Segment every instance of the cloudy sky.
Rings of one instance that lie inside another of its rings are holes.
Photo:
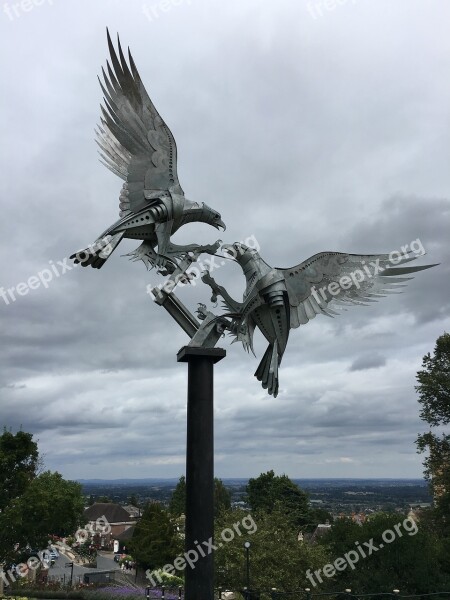
[[[419,274],[401,295],[392,296],[371,307],[355,307],[334,320],[321,317],[292,332],[281,370],[280,395],[275,399],[266,395],[253,375],[259,361],[225,339],[228,356],[216,367],[216,474],[222,477],[251,477],[271,468],[294,477],[421,477],[421,459],[415,452],[414,437],[424,430],[413,385],[424,354],[433,349],[436,338],[450,328],[449,234],[450,230],[450,71],[449,4],[436,0],[294,0],[131,0],[11,0],[0,7],[2,217],[0,225],[0,287],[15,288],[15,302],[7,292],[0,300],[0,425],[34,432],[47,466],[71,478],[176,477],[184,471],[187,366],[176,362],[176,353],[188,339],[146,293],[147,285],[159,283],[158,275],[121,256],[137,245],[124,242],[102,270],[64,268],[64,258],[93,241],[116,218],[121,181],[99,164],[93,136],[102,97],[96,77],[107,56],[105,25],[130,47],[147,89],[176,138],[179,152],[179,177],[187,197],[218,208],[229,227],[222,238],[230,243],[255,235],[264,258],[272,265],[289,267],[322,250],[362,253],[389,252],[418,239],[429,255],[421,262],[441,263],[440,267]],[[239,266],[229,262],[214,276],[240,296],[244,282]],[[201,225],[186,227],[174,240],[214,242],[217,231]],[[210,293],[200,284],[179,294],[192,309]],[[46,287],[35,282],[39,272],[55,269]],[[255,348],[260,358],[266,345],[259,337]],[[29,280],[34,290],[18,285]]]

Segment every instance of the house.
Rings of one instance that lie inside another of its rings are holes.
[[[318,524],[316,528],[309,539],[310,544],[311,543],[317,543],[318,539],[322,537],[328,533],[331,529],[332,525],[327,522],[324,524]]]
[[[131,527],[114,537],[114,553],[127,553],[127,546],[129,542],[132,538],[135,530],[135,525],[131,526]]]
[[[137,507],[133,505],[123,505],[123,507],[129,514],[133,519],[137,519],[141,517],[142,511],[142,509]]]
[[[93,505],[84,510],[84,515],[87,522],[86,529],[91,532],[94,539],[99,543],[102,548],[112,548],[113,540],[128,530],[135,525],[137,519],[131,516],[122,506],[112,503],[94,503]]]

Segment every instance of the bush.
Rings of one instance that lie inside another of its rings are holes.
[[[121,585],[114,586],[110,585],[110,586],[96,589],[98,590],[86,591],[83,594],[84,600],[117,600],[118,596],[127,600],[145,600],[145,588],[137,588],[129,586],[119,586]],[[161,588],[157,589],[152,589],[150,595],[152,599],[161,598],[162,592]],[[165,596],[166,600],[178,600],[178,593],[170,592],[166,591]]]
[[[78,592],[74,591],[67,592],[62,590],[34,589],[20,589],[21,598],[24,597],[25,599],[32,598],[53,600],[60,599],[65,599],[69,598],[82,600],[83,596],[82,592]],[[7,594],[8,598],[18,600],[20,596],[17,596],[13,593]]]
[[[153,573],[154,581],[158,581],[162,585],[173,588],[180,587],[184,586],[184,580],[179,577],[163,571],[162,570],[158,570]]]

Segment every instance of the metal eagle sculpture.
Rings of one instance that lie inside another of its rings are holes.
[[[178,180],[177,169],[177,151],[174,137],[154,106],[142,82],[129,49],[127,63],[118,38],[118,56],[107,31],[107,38],[112,66],[107,60],[107,73],[102,68],[104,84],[99,80],[104,96],[101,123],[96,133],[103,164],[125,181],[120,194],[120,219],[103,232],[93,244],[71,256],[75,263],[100,269],[123,238],[138,239],[143,243],[129,256],[169,277],[163,284],[151,290],[156,303],[164,307],[191,339],[189,347],[212,348],[227,330],[248,350],[253,350],[254,331],[258,329],[269,344],[255,374],[269,394],[277,396],[279,389],[279,366],[287,346],[290,330],[306,324],[318,315],[333,317],[352,305],[367,305],[391,293],[397,293],[411,277],[406,276],[436,265],[403,266],[418,257],[413,253],[405,253],[396,262],[387,254],[360,255],[337,252],[322,252],[291,268],[272,268],[257,251],[241,243],[221,246],[223,250],[240,265],[246,280],[246,287],[242,301],[237,301],[205,271],[201,280],[212,288],[214,303],[221,295],[226,312],[220,316],[206,310],[206,305],[200,304],[195,317],[173,293],[176,286],[191,279],[188,269],[201,253],[215,254],[221,245],[220,240],[210,245],[175,245],[170,237],[187,222],[202,222],[226,230],[220,214],[205,204],[187,200]]]
[[[171,236],[186,223],[201,222],[226,230],[219,213],[203,203],[198,203],[186,199],[178,179],[177,168],[177,150],[174,137],[154,106],[143,84],[129,49],[128,54],[129,62],[128,66],[118,38],[118,57],[107,30],[107,37],[112,67],[107,60],[107,73],[102,69],[104,83],[98,78],[104,95],[105,107],[101,106],[102,118],[96,134],[103,164],[114,173],[125,181],[120,194],[120,219],[105,230],[92,245],[71,255],[75,263],[100,269],[123,238],[143,240],[142,245],[129,255],[135,260],[141,259],[149,268],[157,267],[162,274],[174,273],[178,260],[189,252],[214,254],[221,242],[205,246],[195,244],[180,246],[171,242]]]
[[[406,267],[402,265],[418,258],[415,254],[405,254],[393,263],[389,254],[369,255],[348,254],[337,252],[321,252],[292,268],[274,268],[264,261],[257,251],[239,243],[222,246],[223,250],[236,260],[242,269],[246,279],[246,287],[242,302],[236,301],[205,271],[201,280],[212,288],[213,294],[212,301],[216,301],[218,295],[222,297],[224,306],[228,311],[221,318],[231,318],[231,322],[227,327],[236,337],[235,341],[241,341],[247,350],[253,350],[253,337],[255,329],[259,329],[269,344],[255,374],[269,394],[277,396],[279,387],[278,369],[287,346],[290,330],[306,324],[318,315],[333,316],[340,313],[334,309],[342,309],[354,305],[367,305],[391,293],[397,293],[411,277],[404,276],[435,266],[431,265]],[[197,312],[201,319],[204,315],[204,309],[202,305]]]

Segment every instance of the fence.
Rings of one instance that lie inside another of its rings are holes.
[[[326,600],[386,600],[390,599],[427,600],[450,600],[450,591],[446,592],[434,592],[418,594],[402,594],[400,590],[394,589],[390,592],[382,592],[364,593],[360,594],[355,591],[348,588],[342,591],[330,592],[312,592],[310,588],[305,588],[301,590],[287,591],[282,591],[275,588],[268,590],[254,590],[245,588],[238,592],[223,592],[220,588],[217,592],[217,596],[218,600],[233,600],[229,594],[239,594],[245,600],[313,600],[317,599]],[[236,595],[234,600],[239,600]]]
[[[170,592],[165,586],[161,586],[161,588],[157,588],[158,590],[161,589],[161,595],[151,595],[155,593],[155,588],[147,587],[145,588],[145,592],[146,600],[173,600],[174,596],[173,592]],[[184,597],[184,591],[182,587],[178,587],[178,600],[182,600]]]
[[[229,591],[219,587],[215,592],[214,597],[218,600],[313,600],[317,599],[324,600],[387,600],[390,598],[394,600],[406,599],[411,600],[450,600],[450,591],[446,592],[434,592],[413,595],[407,594],[401,594],[401,591],[395,589],[390,592],[382,592],[366,594],[359,594],[349,589],[333,592],[314,593],[308,588],[301,590],[287,591],[281,591],[274,588],[267,590],[246,589]],[[146,600],[176,600],[176,595],[172,589],[168,590],[165,586],[161,586],[155,596],[155,588],[146,587],[145,592]],[[184,599],[184,588],[178,587],[178,600]]]

